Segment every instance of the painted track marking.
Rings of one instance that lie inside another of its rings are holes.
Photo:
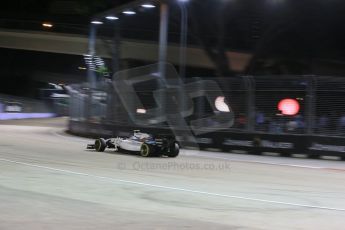
[[[5,162],[27,166],[37,168],[69,174],[89,177],[102,180],[103,181],[107,181],[113,183],[120,183],[136,185],[147,187],[159,188],[160,189],[177,191],[198,194],[219,197],[244,200],[258,202],[291,206],[302,208],[316,209],[345,212],[345,209],[341,208],[335,208],[331,207],[310,205],[287,202],[278,201],[262,199],[247,197],[237,196],[224,194],[209,192],[195,190],[176,187],[165,186],[159,185],[127,180],[117,179],[112,178],[103,176],[99,176],[86,173],[77,172],[69,170],[61,169],[23,162],[11,160],[3,158],[0,158],[0,161]]]

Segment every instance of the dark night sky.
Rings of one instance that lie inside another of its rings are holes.
[[[96,0],[98,1],[90,0],[28,0],[12,0],[10,1],[2,1],[0,12],[10,15],[21,18],[24,17],[42,17],[57,14],[59,14],[55,11],[61,11],[64,5],[66,8],[71,7],[76,9],[69,9],[71,13],[74,11],[76,15],[91,15],[110,8],[130,2],[130,0]]]
[[[266,53],[268,47],[270,53],[278,54],[283,51],[288,55],[296,55],[291,48],[302,51],[298,55],[307,56],[314,56],[341,57],[345,52],[343,42],[345,38],[343,26],[345,22],[345,3],[341,0],[326,1],[322,0],[190,0],[189,6],[190,26],[190,41],[193,37],[195,42],[200,43],[200,39],[207,46],[213,46],[219,42],[219,36],[223,33],[224,45],[230,49],[262,53],[263,45]],[[84,26],[86,31],[91,16],[120,5],[130,2],[129,0],[22,0],[3,1],[0,10],[0,27],[14,28],[18,26],[32,26],[37,25],[39,30],[41,21],[47,21]],[[128,28],[136,27],[154,30],[148,26],[154,22],[143,20],[135,20],[135,24],[128,20]],[[285,47],[284,43],[291,43],[286,48],[278,49],[273,46],[266,47],[269,42],[272,46],[272,42]]]
[[[337,75],[345,76],[345,5],[344,0],[201,0],[190,0],[188,5],[189,23],[189,32],[188,43],[203,48],[216,65],[216,70],[212,73],[222,76],[233,76],[237,74],[264,75],[299,74]],[[2,2],[0,10],[0,28],[13,29],[29,29],[42,30],[41,21],[50,21],[61,24],[53,28],[53,32],[81,33],[87,34],[89,30],[89,23],[92,16],[99,13],[131,1],[125,0],[13,0]],[[158,33],[158,9],[149,17],[150,13],[141,14],[121,20],[121,35],[126,38],[157,41]],[[248,53],[254,56],[247,67],[242,73],[233,73],[229,67],[229,61],[224,53],[228,50]],[[179,42],[179,12],[176,5],[171,9],[169,42]],[[10,52],[12,60],[26,60],[15,53]],[[14,63],[10,69],[6,69],[8,65],[0,66],[8,76],[13,68]],[[19,76],[28,71],[14,73]]]

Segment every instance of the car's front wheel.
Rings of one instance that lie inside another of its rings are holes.
[[[95,143],[95,147],[96,151],[100,152],[104,152],[105,149],[107,145],[106,144],[106,143],[105,139],[101,138],[97,139],[96,139]]]

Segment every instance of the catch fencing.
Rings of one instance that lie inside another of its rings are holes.
[[[195,147],[202,149],[210,148],[225,151],[241,149],[255,154],[267,151],[272,152],[277,152],[287,155],[298,153],[304,153],[310,156],[329,155],[345,156],[345,79],[338,77],[310,76],[249,76],[222,78],[209,78],[205,77],[184,79],[179,79],[171,66],[167,66],[167,76],[163,80],[157,73],[159,66],[149,66],[121,72],[114,76],[114,80],[99,82],[92,87],[87,83],[71,86],[69,91],[70,97],[70,131],[75,133],[92,136],[129,135],[133,129],[138,129],[156,134],[161,133],[174,133],[183,145]]]

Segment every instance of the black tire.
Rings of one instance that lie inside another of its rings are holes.
[[[178,156],[179,154],[180,147],[178,143],[176,142],[172,143],[169,147],[169,152],[167,154],[168,157],[173,157],[173,158]]]
[[[143,157],[151,157],[155,156],[155,147],[146,143],[144,143],[141,145],[140,154]]]
[[[95,141],[95,147],[96,151],[100,152],[104,152],[105,149],[107,145],[106,146],[106,142],[105,139],[101,138],[97,139]]]

